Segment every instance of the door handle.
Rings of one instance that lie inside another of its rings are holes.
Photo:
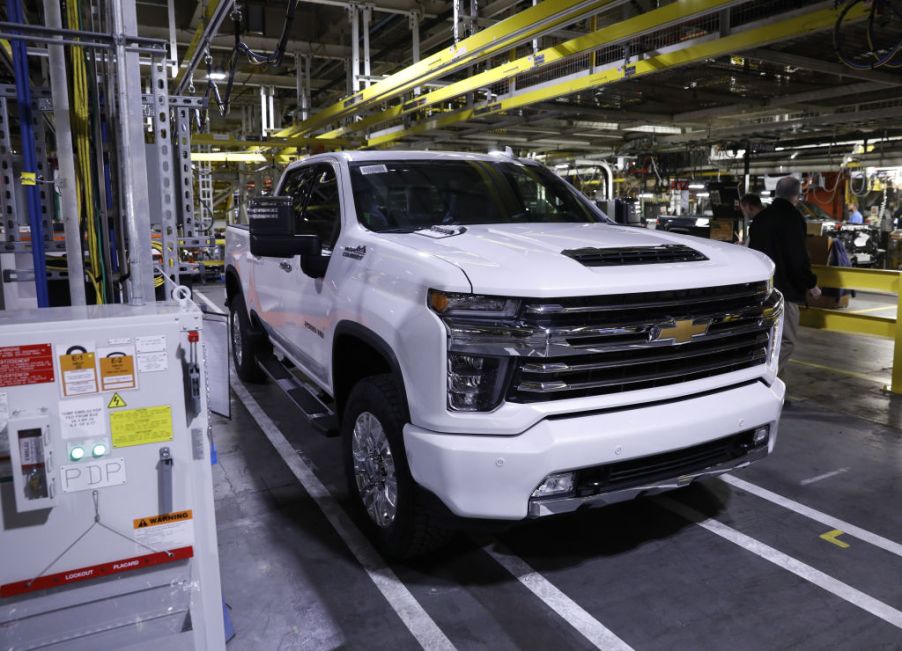
[[[292,267],[290,263],[286,261],[281,261],[279,266],[280,266],[282,270],[286,272],[290,272],[292,269]]]

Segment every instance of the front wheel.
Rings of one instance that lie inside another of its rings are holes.
[[[422,490],[417,486],[410,473],[403,442],[402,429],[408,418],[403,394],[392,375],[379,375],[363,379],[354,387],[349,397],[342,421],[342,446],[350,494],[364,515],[370,533],[382,550],[391,557],[403,559],[425,554],[442,545],[447,538],[447,531],[435,525],[429,511],[424,504]]]
[[[242,381],[255,383],[264,381],[264,374],[257,364],[256,354],[257,342],[253,334],[251,325],[243,295],[239,293],[230,302],[229,322],[232,356],[233,361],[237,374]]]

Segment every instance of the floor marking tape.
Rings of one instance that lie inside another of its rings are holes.
[[[830,478],[837,475],[848,471],[850,469],[848,467],[844,467],[836,470],[819,475],[806,479],[799,481],[800,485],[804,486],[807,485]]]
[[[232,372],[232,389],[286,464],[318,506],[390,605],[423,648],[430,650],[453,650],[455,647],[397,576],[385,563],[380,555],[348,517],[330,493],[236,376]]]
[[[652,499],[658,504],[683,518],[700,526],[709,531],[825,590],[871,614],[897,627],[902,629],[902,612],[883,602],[798,560],[783,553],[726,525],[668,497],[660,496]]]
[[[721,480],[735,487],[835,529],[841,530],[847,534],[898,556],[902,557],[902,544],[896,542],[825,513],[818,511],[761,487],[731,475],[721,475]]]
[[[824,540],[841,548],[846,549],[850,547],[849,543],[839,540],[837,538],[845,533],[839,529],[835,529],[820,535],[819,538]]]
[[[606,651],[632,651],[632,648],[529,565],[526,561],[515,555],[502,545],[496,543],[482,548],[485,552],[515,577],[536,596],[559,615],[595,646]]]
[[[878,383],[882,385],[887,383],[888,376],[882,380],[868,374],[845,370],[793,358],[790,363],[796,364],[827,371],[838,374],[865,380]]]

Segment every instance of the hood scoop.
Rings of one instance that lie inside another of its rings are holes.
[[[624,247],[612,248],[594,248],[590,247],[565,250],[561,251],[562,255],[569,257],[588,267],[620,266],[703,261],[708,260],[706,256],[692,248],[681,244],[667,244],[669,245]]]

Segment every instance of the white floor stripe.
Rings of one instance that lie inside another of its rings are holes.
[[[848,471],[850,469],[845,467],[839,469],[799,481],[800,485],[805,486],[824,480]]]
[[[209,309],[216,313],[222,314],[226,313],[209,298],[199,291],[195,290],[192,293],[192,297],[195,299],[199,299],[208,306]]]
[[[875,616],[897,627],[902,629],[902,612],[810,566],[732,528],[714,519],[708,518],[691,508],[668,497],[659,496],[653,499],[661,506],[721,537],[825,590]]]
[[[406,587],[386,564],[378,553],[352,522],[333,497],[235,375],[233,373],[231,386],[234,392],[307,492],[311,496],[382,594],[423,648],[429,650],[454,650],[454,646]]]
[[[622,651],[631,651],[632,647],[628,645],[555,586],[535,570],[526,562],[499,544],[493,544],[482,549],[514,576],[528,589],[599,649]]]
[[[756,485],[731,475],[722,475],[721,479],[730,485],[828,526],[833,529],[838,529],[854,537],[898,556],[902,557],[902,544],[896,542],[830,515],[811,508]]]

